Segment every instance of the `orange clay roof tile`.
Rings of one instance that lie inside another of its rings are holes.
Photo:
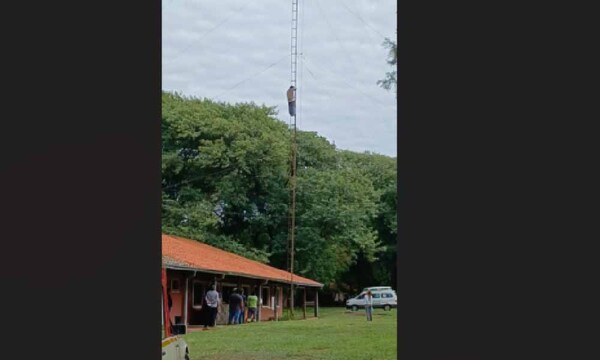
[[[289,283],[291,275],[289,272],[269,266],[197,241],[170,235],[162,234],[162,252],[164,265],[171,266],[187,267],[191,269],[202,270],[246,276],[259,278]],[[293,274],[293,280],[294,284],[318,287],[323,287],[321,283]]]

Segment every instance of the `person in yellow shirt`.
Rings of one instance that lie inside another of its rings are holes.
[[[256,321],[257,312],[258,298],[253,291],[250,296],[249,295],[247,299],[248,317],[248,322]]]

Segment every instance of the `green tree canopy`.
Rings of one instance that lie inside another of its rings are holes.
[[[285,123],[277,119],[276,111],[271,107],[251,103],[227,104],[164,92],[163,96],[162,129],[162,226],[164,232],[197,240],[281,268],[287,265],[291,131]],[[313,132],[298,131],[298,145],[295,272],[327,284],[335,284],[345,280],[356,287],[367,285],[347,275],[356,266],[366,263],[371,277],[388,281],[393,271],[391,254],[395,251],[396,160],[382,155],[338,150],[324,138]]]
[[[387,63],[395,68],[391,71],[387,72],[384,79],[376,81],[378,85],[387,90],[389,90],[393,87],[395,92],[397,93],[397,72],[396,68],[397,62],[397,44],[393,41],[388,38],[386,38],[383,43],[383,46],[389,50],[388,54]]]

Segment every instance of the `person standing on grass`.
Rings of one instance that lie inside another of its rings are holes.
[[[204,297],[202,301],[202,303],[200,313],[200,325],[204,326],[203,327],[203,330],[206,330],[211,321],[211,317],[212,315],[210,311],[206,301],[206,297]]]
[[[256,320],[257,312],[258,297],[252,292],[250,296],[249,295],[247,300],[248,316],[248,321],[251,322]]]
[[[207,308],[207,314],[208,320],[204,326],[205,330],[208,326],[213,327],[215,326],[217,317],[220,300],[219,294],[216,290],[216,284],[212,284],[211,289],[206,293],[205,300]]]
[[[238,316],[238,320],[237,323],[239,324],[243,324],[244,322],[244,316],[246,305],[246,297],[244,294],[244,293],[243,289],[240,289],[239,294],[242,300],[241,301],[240,311]]]
[[[372,321],[373,301],[372,291],[371,293],[370,289],[365,296],[365,307],[367,319],[367,321]]]
[[[234,288],[232,293],[229,298],[229,319],[228,324],[233,325],[237,324],[239,319],[239,312],[241,311],[242,303],[242,298],[239,294],[239,290],[236,288]]]

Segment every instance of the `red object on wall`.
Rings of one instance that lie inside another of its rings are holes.
[[[168,306],[167,282],[166,269],[162,267],[161,272],[162,295],[163,296],[162,303],[163,301],[164,318],[165,334],[166,338],[171,336],[170,322],[170,318]]]

